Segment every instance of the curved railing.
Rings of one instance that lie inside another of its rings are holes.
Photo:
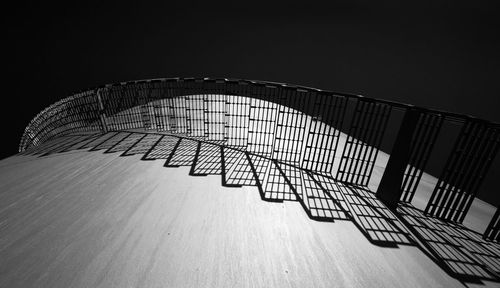
[[[246,151],[307,170],[328,175],[339,181],[360,186],[368,186],[381,149],[391,155],[383,165],[383,175],[376,188],[376,196],[392,209],[401,201],[410,203],[420,184],[424,170],[439,176],[425,210],[426,214],[450,221],[462,222],[500,146],[500,124],[469,116],[423,108],[395,102],[286,84],[259,81],[203,78],[173,78],[126,82],[93,88],[58,101],[38,114],[26,128],[20,142],[19,151],[24,151],[58,136],[85,131],[103,132],[135,129],[139,128],[196,137]],[[342,147],[337,146],[340,138],[344,140]],[[490,230],[499,231],[496,223]]]

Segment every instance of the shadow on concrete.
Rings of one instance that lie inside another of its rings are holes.
[[[235,147],[224,146],[222,141],[207,141],[178,134],[165,134],[129,131],[114,131],[103,134],[72,134],[48,141],[20,154],[45,157],[53,154],[85,149],[89,151],[104,151],[104,153],[121,153],[120,156],[142,155],[141,160],[165,160],[165,167],[189,166],[191,176],[221,175],[221,185],[228,187],[256,186],[262,200],[270,202],[294,201],[300,204],[310,219],[324,222],[351,221],[371,244],[383,247],[397,248],[401,245],[415,246],[442,268],[445,272],[463,283],[480,283],[484,280],[500,283],[500,245],[482,239],[481,235],[461,225],[450,223],[424,215],[423,211],[403,202],[394,210],[387,208],[367,187],[350,185],[337,181],[329,175],[318,174],[313,171],[302,169],[290,163],[285,163],[248,152]]]

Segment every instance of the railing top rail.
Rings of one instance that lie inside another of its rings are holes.
[[[371,100],[380,103],[389,105],[401,109],[414,109],[431,113],[439,114],[457,120],[472,120],[488,123],[491,125],[500,127],[500,123],[494,122],[469,115],[452,112],[438,109],[427,108],[401,102],[376,98],[368,97],[358,94],[354,94],[321,89],[305,86],[286,83],[267,81],[231,78],[191,77],[175,77],[171,78],[158,78],[134,80],[110,84],[106,84],[87,89],[89,90],[117,86],[125,86],[137,84],[155,83],[164,82],[199,82],[232,83],[242,85],[254,85],[287,89],[291,89],[302,92],[312,92],[357,99]]]
[[[392,108],[404,110],[409,109],[421,111],[427,113],[438,114],[451,121],[463,122],[469,120],[486,123],[492,127],[500,128],[500,124],[468,115],[435,109],[431,109],[394,101],[375,98],[366,97],[362,95],[339,92],[292,84],[267,81],[230,78],[190,77],[176,77],[172,78],[161,78],[134,80],[102,85],[79,91],[50,105],[35,116],[30,122],[25,130],[25,134],[31,125],[36,125],[38,119],[51,110],[51,108],[77,98],[90,94],[95,93],[101,89],[108,89],[112,87],[116,87],[137,86],[138,89],[148,89],[147,85],[151,83],[179,83],[179,89],[190,89],[189,85],[194,82],[197,85],[205,83],[216,84],[245,85],[270,89],[277,88],[289,91],[296,91],[302,93],[310,93],[340,97],[344,97],[350,99],[363,99],[363,101],[375,102],[391,106]],[[196,89],[203,89],[203,85]],[[25,137],[23,136],[21,142],[23,142]]]

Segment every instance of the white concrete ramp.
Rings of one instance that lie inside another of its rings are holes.
[[[221,176],[189,177],[189,167],[163,168],[164,160],[140,161],[141,155],[122,157],[97,151],[76,150],[42,157],[17,155],[0,161],[0,287],[460,287],[465,284],[448,275],[424,250],[413,245],[400,245],[390,248],[373,245],[351,221],[322,222],[310,220],[297,202],[274,203],[262,201],[256,187],[229,188],[221,186]],[[486,287],[498,287],[498,283],[483,281]],[[476,284],[466,283],[469,288]]]

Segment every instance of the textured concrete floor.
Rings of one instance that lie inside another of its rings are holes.
[[[271,203],[262,201],[255,187],[227,188],[220,186],[220,176],[188,177],[188,168],[163,168],[163,161],[140,161],[140,156],[120,157],[116,154],[97,152],[74,151],[40,158],[29,156],[15,156],[0,161],[0,287],[460,287],[462,284],[448,275],[416,247],[383,248],[372,245],[349,220],[332,223],[311,221],[297,202]],[[495,288],[494,282],[485,284]]]

